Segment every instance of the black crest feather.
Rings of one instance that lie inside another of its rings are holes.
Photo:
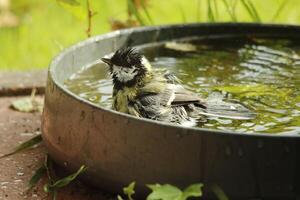
[[[139,65],[141,64],[141,60],[142,56],[137,50],[131,47],[124,47],[126,48],[122,48],[116,51],[114,55],[112,56],[111,60],[112,64],[119,66],[128,67],[135,65]]]

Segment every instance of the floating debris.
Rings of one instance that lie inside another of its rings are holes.
[[[194,45],[190,43],[184,43],[172,42],[168,42],[165,44],[165,48],[174,50],[178,51],[187,52],[193,52],[197,51],[197,46]]]

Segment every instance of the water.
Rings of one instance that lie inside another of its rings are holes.
[[[215,118],[211,118],[206,123],[199,125],[200,127],[223,130],[230,130],[241,132],[253,133],[253,132],[274,134],[278,133],[285,134],[300,134],[300,40],[253,38],[215,38],[211,39],[192,41],[193,47],[190,52],[177,50],[166,48],[166,45],[159,45],[155,47],[145,48],[142,51],[151,62],[156,71],[163,71],[167,70],[175,73],[182,81],[186,88],[212,100],[221,97],[231,101],[237,101],[242,103],[252,110],[257,113],[256,119],[244,121]],[[102,64],[91,64],[68,79],[65,84],[68,89],[81,97],[106,108],[110,108],[112,100],[111,96],[112,88],[112,83],[107,74],[107,68]]]

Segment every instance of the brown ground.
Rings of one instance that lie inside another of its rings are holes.
[[[43,191],[43,185],[48,181],[45,175],[32,190],[27,191],[28,186],[28,182],[35,171],[37,169],[42,165],[46,154],[46,150],[43,145],[38,146],[38,147],[7,157],[0,159],[0,200],[21,200],[26,199],[30,200],[49,199],[53,199]],[[11,102],[17,99],[24,98],[24,96],[15,96],[11,93],[7,94],[1,88],[6,82],[5,88],[6,91],[17,91],[17,95],[28,93],[28,91],[18,87],[24,87],[19,83],[14,88],[14,82],[9,78],[9,80],[5,82],[2,78],[0,89],[0,116],[0,156],[7,153],[11,152],[15,146],[23,142],[40,133],[40,123],[41,113],[24,113],[10,109]],[[90,188],[77,181],[75,181],[68,186],[59,190],[57,200],[97,200],[112,199],[106,195],[97,189]],[[45,75],[44,78],[39,80],[39,83],[35,83],[34,87],[39,87],[44,83]],[[18,80],[25,80],[24,82],[29,83],[25,88],[30,88],[30,81],[25,82],[27,79],[22,78]],[[7,77],[13,77],[16,75],[11,75]]]

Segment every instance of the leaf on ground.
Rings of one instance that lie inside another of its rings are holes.
[[[183,193],[180,189],[174,186],[167,184],[162,185],[158,184],[153,184],[155,185],[146,185],[153,191],[147,196],[147,200],[179,200]]]
[[[42,142],[42,138],[41,134],[38,135],[32,138],[27,141],[24,142],[17,146],[13,152],[7,154],[0,157],[1,158],[3,158],[17,153],[30,148]]]
[[[131,200],[132,200],[132,196],[135,192],[135,185],[136,183],[135,182],[131,182],[128,186],[123,188],[123,191],[126,196],[127,194],[128,199]]]
[[[29,189],[33,188],[37,183],[47,172],[45,165],[43,164],[42,166],[37,169],[31,178],[29,182]]]
[[[117,197],[117,200],[124,200],[119,194]]]
[[[153,192],[149,194],[147,198],[147,200],[185,200],[189,198],[190,197],[198,197],[202,196],[202,192],[201,188],[203,187],[203,184],[199,184],[194,184],[189,186],[183,191],[176,187],[172,185],[168,184],[163,185],[157,184],[151,185],[147,185],[152,191]]]
[[[186,199],[188,199],[190,197],[198,197],[202,196],[202,190],[203,184],[199,183],[197,184],[193,184],[189,186],[185,189],[184,189],[182,197],[183,200]]]
[[[215,184],[212,186],[212,190],[215,195],[216,195],[219,200],[229,200],[229,199],[222,189],[221,188],[221,187]]]
[[[184,43],[172,42],[168,42],[165,44],[165,48],[178,51],[187,52],[193,52],[197,51],[197,46],[194,45],[189,43]]]
[[[43,99],[39,98],[35,98],[27,97],[29,98],[24,98],[16,100],[12,102],[11,107],[15,110],[22,112],[42,112],[43,106]]]
[[[76,172],[55,182],[53,184],[49,183],[51,184],[46,184],[44,187],[44,191],[48,193],[49,192],[54,192],[56,189],[61,188],[67,185],[77,178],[79,175],[86,171],[87,167],[83,165],[76,171]]]

